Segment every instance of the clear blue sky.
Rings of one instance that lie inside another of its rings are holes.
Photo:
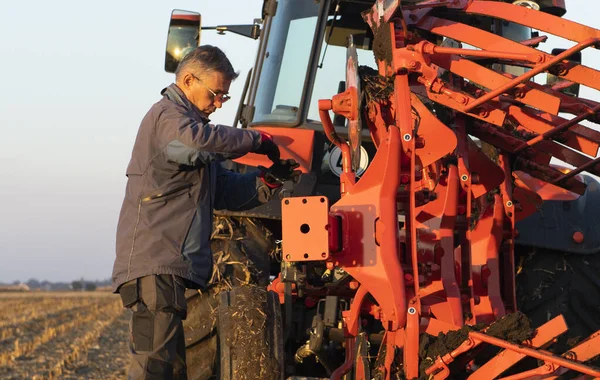
[[[152,104],[159,99],[159,91],[173,81],[173,76],[163,71],[164,49],[170,12],[174,8],[200,11],[205,25],[250,23],[260,15],[262,0],[180,1],[122,1],[82,2],[70,0],[49,1],[4,2],[0,18],[1,51],[0,94],[0,283],[31,278],[67,281],[83,276],[90,279],[102,279],[110,277],[114,255],[115,230],[126,181],[124,173],[140,120]],[[238,36],[218,36],[213,32],[203,32],[202,43],[218,45],[227,53],[234,65],[242,74],[232,87],[233,100],[211,118],[218,123],[231,124],[246,73],[254,62],[256,46],[254,41]],[[600,28],[600,3],[596,1],[568,0],[569,19]],[[600,68],[600,53],[584,53],[584,64]],[[584,89],[581,95],[598,99],[596,92]],[[559,47],[553,39],[544,48]],[[557,42],[563,46],[571,46],[565,42]]]

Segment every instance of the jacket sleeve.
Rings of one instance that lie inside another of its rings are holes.
[[[173,140],[167,144],[166,151],[168,161],[187,166],[192,166],[196,167],[208,162],[211,161],[211,154],[207,152],[192,148],[185,145],[180,140]]]
[[[165,146],[176,140],[188,148],[210,153],[223,154],[232,154],[243,155],[247,153],[252,152],[259,148],[260,144],[260,135],[258,132],[246,129],[233,128],[227,126],[206,124],[200,121],[191,118],[185,108],[171,103],[160,110],[156,110],[157,113],[156,134],[161,145]]]
[[[215,199],[215,210],[225,209],[233,211],[238,211],[251,209],[269,201],[278,189],[271,189],[263,183],[259,176],[258,172],[242,174],[237,173],[227,170],[217,163],[217,189]]]
[[[232,160],[244,156],[240,154],[213,154],[186,146],[178,140],[173,140],[166,145],[166,152],[168,161],[181,165],[194,167],[198,167],[211,161],[216,160]]]

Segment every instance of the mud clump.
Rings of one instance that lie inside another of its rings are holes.
[[[389,66],[391,66],[393,58],[392,47],[391,33],[388,24],[383,22],[383,17],[380,22],[380,25],[374,33],[373,50],[376,59],[383,61]]]
[[[526,315],[520,312],[516,312],[508,315],[493,323],[486,329],[486,324],[479,324],[471,326],[467,325],[456,331],[449,331],[447,334],[441,333],[436,337],[428,334],[422,334],[419,346],[419,356],[421,360],[420,370],[421,376],[425,376],[425,370],[434,363],[437,357],[442,357],[458,348],[468,337],[471,331],[482,332],[493,337],[505,340],[512,343],[520,343],[532,337],[533,331],[531,324]],[[495,355],[496,349],[494,352],[489,354]]]
[[[526,315],[521,312],[515,312],[517,313],[508,314],[498,321],[495,322],[484,332],[488,335],[508,341],[512,343],[520,343],[531,338],[533,334],[533,330],[530,321]]]
[[[374,35],[373,46],[373,52],[376,60],[384,61],[389,66],[391,66],[393,57],[391,33],[389,24],[384,21],[383,17],[380,17],[378,24],[375,21],[376,17],[373,7],[362,13],[363,20],[371,26]]]
[[[439,356],[443,356],[459,347],[468,337],[469,332],[477,330],[470,326],[465,326],[457,331],[450,331],[446,334],[440,333],[437,337],[427,334],[423,334],[421,338],[420,345],[419,356],[423,359],[428,358],[436,358]]]

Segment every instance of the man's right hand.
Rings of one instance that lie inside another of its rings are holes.
[[[265,183],[271,188],[276,188],[282,185],[286,181],[290,180],[298,184],[302,171],[296,169],[300,166],[294,159],[288,159],[286,160],[280,160],[269,168],[258,166],[262,173],[260,176]]]
[[[261,138],[261,143],[259,147],[255,152],[255,153],[267,155],[270,160],[275,163],[279,162],[280,156],[280,152],[278,146],[274,142],[272,138],[268,133],[260,132]]]

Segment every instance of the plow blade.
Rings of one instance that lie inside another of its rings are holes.
[[[448,366],[462,355],[484,344],[502,349],[498,354],[474,371],[467,379],[474,380],[485,380],[493,378],[497,378],[516,364],[527,357],[531,357],[543,361],[543,365],[537,368],[518,373],[514,373],[500,379],[506,380],[529,379],[534,377],[548,375],[552,378],[571,370],[594,377],[600,377],[600,370],[582,363],[600,354],[600,332],[595,333],[589,338],[563,355],[559,356],[541,349],[553,342],[556,338],[568,329],[562,316],[558,316],[535,330],[531,340],[517,344],[488,335],[484,332],[469,332],[468,337],[459,347],[442,357],[438,356],[434,364],[425,370],[425,374],[436,380],[442,380],[448,378],[451,372]]]
[[[537,84],[531,80],[538,73],[549,72],[573,83],[577,83],[600,90],[600,72],[567,59],[573,54],[590,47],[596,47],[600,41],[600,31],[573,23],[551,15],[503,3],[475,1],[465,7],[465,12],[501,18],[510,13],[510,21],[534,27],[553,20],[544,30],[562,37],[569,38],[578,44],[556,56],[464,23],[422,13],[412,18],[415,27],[437,35],[474,46],[482,50],[437,47],[421,43],[409,49],[428,57],[422,61],[413,53],[397,52],[395,56],[395,66],[401,65],[415,58],[420,66],[427,61],[468,81],[468,87],[474,83],[481,87],[473,91],[464,91],[448,82],[439,83],[426,69],[419,69],[425,78],[418,80],[427,86],[427,94],[431,100],[478,119],[469,130],[471,134],[516,158],[512,170],[521,170],[534,177],[578,194],[585,193],[585,185],[577,178],[577,174],[586,171],[596,175],[600,174],[596,157],[600,143],[600,133],[581,124],[582,120],[597,122],[600,107],[597,103],[584,99],[571,98],[550,87]],[[469,55],[477,59],[487,57],[503,64],[532,68],[519,76],[496,72],[469,59]],[[549,164],[553,157],[575,168],[567,173],[560,172]],[[565,110],[575,116],[568,120],[557,115]],[[575,28],[578,32],[568,31],[564,28]]]

